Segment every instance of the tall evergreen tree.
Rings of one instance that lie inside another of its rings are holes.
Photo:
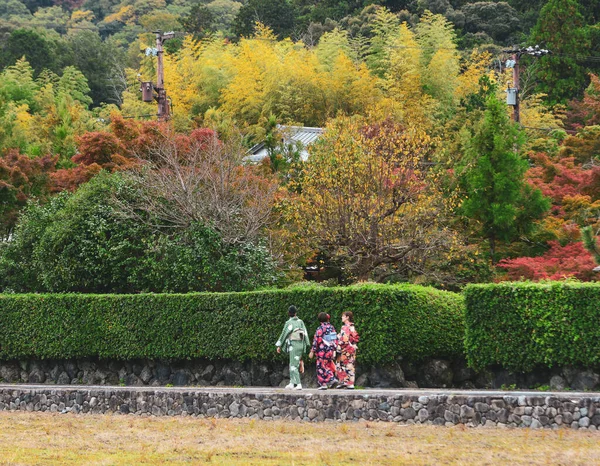
[[[488,100],[483,118],[474,135],[467,144],[465,152],[465,163],[462,168],[462,182],[467,196],[460,207],[463,215],[476,221],[477,229],[480,235],[489,241],[490,255],[492,263],[496,262],[496,249],[498,241],[511,241],[531,231],[534,220],[542,216],[549,207],[549,202],[538,189],[533,188],[523,179],[529,163],[518,153],[518,148],[522,141],[522,132],[508,118],[504,104],[494,97]]]
[[[593,256],[594,260],[597,264],[600,264],[600,249],[598,245],[596,237],[591,226],[588,226],[581,229],[581,234],[585,249]]]
[[[548,95],[549,104],[563,103],[582,93],[586,86],[586,71],[579,56],[589,55],[589,43],[586,32],[584,19],[580,11],[580,5],[577,0],[550,0],[542,9],[536,25],[531,34],[531,41],[550,50],[552,54],[540,58],[537,76],[539,81],[538,90]]]

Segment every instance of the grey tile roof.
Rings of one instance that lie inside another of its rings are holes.
[[[303,149],[301,152],[301,157],[303,161],[307,160],[309,155],[307,150],[308,146],[318,139],[324,130],[322,128],[310,127],[290,126],[278,125],[277,128],[283,135],[284,142],[288,143],[301,142]],[[245,157],[245,160],[253,162],[259,162],[269,155],[263,142],[252,147],[249,151],[248,156]]]

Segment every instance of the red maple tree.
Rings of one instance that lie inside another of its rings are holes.
[[[590,74],[591,81],[581,100],[573,100],[569,102],[569,107],[567,113],[566,123],[569,128],[574,129],[578,129],[585,126],[596,125],[600,124],[600,78],[596,75]]]
[[[562,246],[556,241],[550,241],[550,250],[540,257],[521,257],[513,259],[503,259],[498,263],[498,267],[505,269],[510,280],[526,279],[535,281],[544,279],[557,280],[568,278],[575,278],[584,281],[589,281],[597,278],[597,273],[591,270],[597,265],[592,256],[585,248],[582,242],[575,242]]]
[[[24,207],[29,199],[34,198],[45,199],[51,190],[51,182],[49,174],[55,169],[57,158],[49,156],[37,157],[30,157],[21,153],[16,149],[9,149],[0,158],[0,224],[5,231],[1,233],[7,236],[11,232],[16,222],[19,210]]]

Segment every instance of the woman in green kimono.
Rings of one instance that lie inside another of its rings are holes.
[[[290,318],[285,324],[282,332],[276,344],[277,352],[281,354],[281,348],[283,345],[285,351],[289,353],[289,361],[290,383],[284,388],[293,389],[302,389],[300,374],[303,370],[303,366],[302,357],[304,353],[310,345],[306,328],[304,322],[297,317],[297,309],[293,305],[289,307],[288,313]]]

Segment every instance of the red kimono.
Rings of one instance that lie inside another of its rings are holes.
[[[336,371],[339,382],[344,385],[353,387],[355,380],[355,364],[357,345],[359,338],[353,323],[344,324],[340,333],[338,336],[338,344],[337,348],[338,352],[338,357],[336,363]]]

